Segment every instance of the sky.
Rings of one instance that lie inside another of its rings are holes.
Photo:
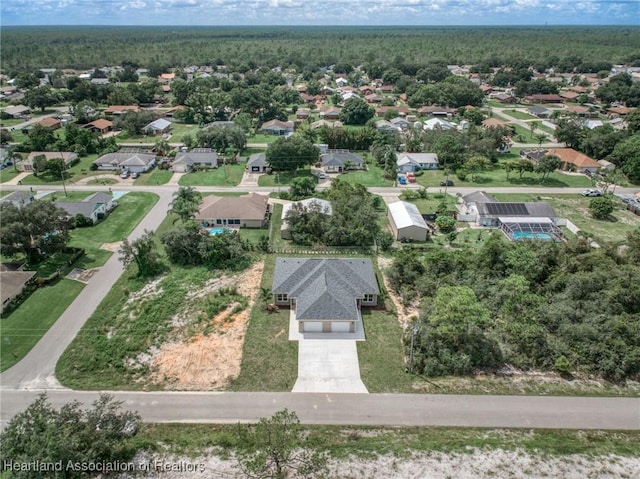
[[[231,25],[485,25],[640,25],[640,0],[0,0],[0,25],[191,25],[206,26]]]

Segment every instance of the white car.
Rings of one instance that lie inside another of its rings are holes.
[[[581,192],[581,195],[587,197],[593,197],[602,196],[602,192],[600,190],[596,189],[588,189]]]
[[[317,176],[318,176],[319,179],[326,179],[327,177],[326,173],[322,171],[320,171]]]

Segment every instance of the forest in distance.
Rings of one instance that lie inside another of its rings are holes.
[[[159,65],[168,68],[187,65],[227,65],[233,67],[245,63],[253,67],[294,67],[299,71],[345,62],[354,65],[377,63],[388,65],[392,63],[415,64],[433,63],[502,66],[572,67],[590,72],[590,64],[605,61],[615,64],[640,65],[640,26],[576,27],[572,26],[456,27],[343,27],[181,27],[173,26],[131,27],[62,26],[56,27],[2,27],[2,70],[14,72],[31,71],[37,68],[64,68],[87,69],[100,65],[118,65],[131,62],[140,66]]]

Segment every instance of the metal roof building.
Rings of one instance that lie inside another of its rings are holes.
[[[400,240],[404,239],[415,241],[426,241],[427,236],[429,229],[424,219],[415,204],[400,201],[388,204],[388,214],[389,222],[393,232],[395,239]]]

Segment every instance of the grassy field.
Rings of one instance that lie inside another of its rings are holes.
[[[568,175],[557,171],[550,174],[546,181],[541,181],[540,176],[535,173],[525,173],[521,179],[517,172],[512,172],[507,180],[506,172],[499,166],[495,166],[490,169],[479,173],[475,176],[475,181],[470,181],[472,177],[468,174],[464,182],[458,179],[455,174],[450,174],[449,179],[453,180],[456,186],[499,187],[508,186],[531,187],[541,186],[546,187],[591,187],[591,180],[587,177],[583,175]],[[416,177],[416,182],[422,186],[444,190],[444,187],[439,186],[440,182],[446,179],[445,170],[426,170],[423,175]]]
[[[256,134],[247,138],[247,144],[267,144],[272,143],[280,137],[276,135],[260,134]]]
[[[171,179],[173,172],[169,170],[162,170],[155,168],[150,172],[144,173],[135,181],[135,185],[143,186],[147,186],[162,185],[167,183]]]
[[[311,173],[311,169],[308,165],[307,167],[301,168],[294,171],[288,171],[269,174],[261,174],[258,178],[258,186],[280,186],[289,185],[294,178],[309,177],[317,181],[317,177]]]
[[[298,347],[297,343],[288,340],[289,322],[289,309],[282,309],[274,313],[264,312],[264,303],[257,301],[252,310],[244,342],[240,375],[228,388],[234,391],[291,391],[297,377],[297,355]],[[266,256],[261,286],[270,289],[275,265],[275,255]]]
[[[510,451],[523,451],[536,456],[562,456],[570,454],[583,454],[594,457],[613,455],[636,457],[640,433],[636,431],[605,431],[508,429],[425,427],[401,427],[316,426],[304,425],[302,435],[308,439],[307,444],[322,443],[331,458],[344,459],[351,457],[363,459],[376,457],[381,454],[388,454],[398,458],[410,459],[412,453],[429,452],[453,452],[465,454],[479,449],[485,451],[500,449]],[[238,446],[238,424],[157,424],[143,423],[135,441],[144,444],[160,444],[167,453],[194,457],[208,450],[218,450],[223,457],[231,455]]]
[[[4,338],[10,336],[13,349],[2,348],[2,371],[24,356],[59,317],[85,286],[82,283],[66,279],[62,279],[51,286],[40,287],[12,312],[2,318],[0,335]],[[119,241],[129,234],[157,201],[157,196],[149,193],[130,193],[119,200],[119,205],[106,220],[93,227],[79,228],[72,231],[69,245],[84,248],[87,254],[72,266],[86,269],[102,266],[113,253],[100,249],[101,243]],[[55,255],[46,262],[37,265],[36,271],[39,276],[45,277],[60,269],[65,275],[71,268],[67,263],[68,255]],[[88,196],[90,192],[74,192],[68,197],[68,201],[79,201]],[[14,330],[20,330],[24,338],[14,341],[11,335]]]
[[[172,122],[171,135],[168,141],[171,143],[175,143],[182,142],[182,138],[186,135],[191,135],[195,139],[197,134],[200,129],[199,125],[192,124],[188,124],[176,122]]]
[[[205,171],[188,173],[181,177],[179,184],[181,186],[236,186],[241,182],[244,171],[244,164],[237,164],[233,165],[221,166],[218,168]]]
[[[16,177],[20,172],[18,171],[13,167],[9,167],[2,170],[0,170],[0,183],[4,183],[9,181]]]
[[[496,194],[495,197],[501,201],[545,201],[551,204],[554,208],[558,217],[567,218],[581,229],[582,233],[588,236],[592,236],[596,241],[623,244],[626,240],[626,234],[640,227],[640,217],[625,209],[623,203],[614,197],[615,210],[608,220],[597,220],[591,217],[589,210],[590,198],[586,198],[579,195],[554,195]]]
[[[2,339],[2,346],[0,354],[0,371],[4,371],[22,359],[40,339],[72,302],[84,287],[82,283],[67,279],[63,279],[52,285],[38,288],[16,309],[10,313],[2,316],[0,332]]]
[[[383,170],[373,163],[369,163],[367,171],[359,170],[354,170],[338,175],[339,179],[352,184],[361,184],[367,187],[375,187],[394,186],[394,180],[388,180],[383,177]]]
[[[525,112],[523,112],[519,110],[514,109],[510,109],[508,110],[503,110],[504,114],[516,119],[523,120],[538,120],[538,118]]]

